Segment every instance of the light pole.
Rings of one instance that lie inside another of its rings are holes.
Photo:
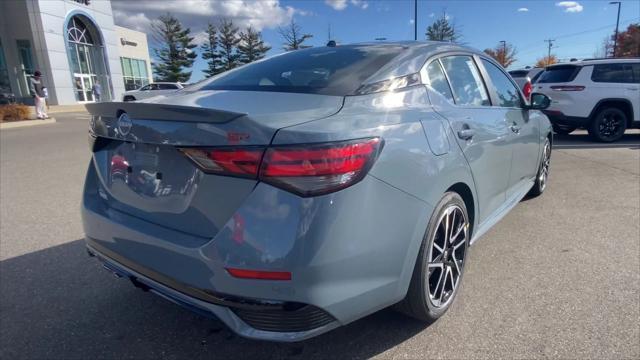
[[[499,42],[502,43],[503,50],[502,54],[502,58],[501,65],[504,67],[506,60],[506,41],[503,40]]]
[[[616,4],[618,5],[617,18],[616,27],[614,37],[614,44],[613,55],[614,59],[616,57],[617,45],[617,41],[619,22],[620,14],[621,2],[619,1],[612,1],[608,4]]]
[[[418,4],[417,0],[415,0],[414,3],[414,41],[417,41],[417,25],[418,27],[417,20]]]

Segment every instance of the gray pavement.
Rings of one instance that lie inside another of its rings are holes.
[[[387,309],[309,341],[290,345],[245,340],[232,334],[218,321],[195,315],[160,298],[138,290],[122,279],[115,279],[84,253],[79,208],[83,179],[90,156],[86,138],[87,115],[82,113],[57,114],[58,123],[31,128],[2,130],[0,136],[0,359],[39,358],[71,359],[76,358],[294,358],[498,358],[640,358],[640,132],[629,133],[621,144],[607,145],[589,143],[584,133],[559,138],[553,155],[549,187],[542,197],[523,201],[472,248],[460,297],[447,315],[429,327]]]

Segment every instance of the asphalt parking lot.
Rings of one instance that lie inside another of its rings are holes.
[[[195,315],[162,299],[134,288],[129,282],[112,277],[85,253],[79,211],[82,184],[89,158],[86,135],[87,114],[79,113],[57,114],[58,124],[0,131],[0,359],[41,358],[63,359],[85,358],[293,358],[497,358],[640,358],[640,131],[629,132],[621,143],[606,145],[590,143],[584,132],[556,138],[549,187],[542,197],[524,201],[472,247],[462,291],[450,313],[429,327],[387,309],[304,343],[285,344],[251,341],[233,335],[218,321]]]

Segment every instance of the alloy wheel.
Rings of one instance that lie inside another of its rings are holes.
[[[550,165],[551,147],[549,142],[547,141],[544,148],[541,166],[539,176],[539,182],[540,190],[543,191],[546,187],[546,185],[549,173]]]
[[[436,231],[434,233],[429,254],[427,280],[427,287],[430,302],[437,308],[446,307],[453,298],[455,291],[459,285],[462,274],[467,248],[468,236],[468,222],[466,216],[461,208],[457,205],[451,205],[444,211],[439,220]]]
[[[603,114],[602,121],[598,124],[598,129],[600,133],[603,138],[610,138],[614,137],[618,134],[621,129],[624,120],[621,115],[615,112],[608,111]]]

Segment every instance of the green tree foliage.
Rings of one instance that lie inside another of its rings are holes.
[[[485,49],[484,52],[489,55],[502,65],[505,69],[512,64],[517,60],[516,58],[517,50],[512,44],[508,43],[504,44],[500,43],[494,48],[490,49]]]
[[[426,34],[427,40],[436,41],[452,42],[456,42],[460,38],[460,34],[456,30],[454,24],[450,23],[449,18],[444,12],[442,17],[433,22],[432,24],[427,27]]]
[[[156,79],[160,81],[181,82],[186,82],[190,79],[192,71],[185,71],[192,67],[194,61],[197,55],[193,50],[197,45],[192,42],[194,38],[190,36],[191,29],[187,28],[183,28],[181,23],[173,15],[168,14],[161,16],[152,24],[153,33],[153,37],[158,46],[153,50],[158,60],[152,64]]]
[[[239,58],[239,54],[237,50],[237,47],[241,40],[238,33],[239,29],[235,26],[231,20],[227,19],[223,19],[218,28],[218,43],[220,50],[220,56],[222,71],[230,70],[240,65]]]
[[[243,64],[249,63],[260,59],[264,58],[266,54],[272,47],[265,45],[260,32],[254,30],[250,26],[246,30],[240,33],[240,37],[241,41],[238,45],[237,49],[239,56],[239,61]]]
[[[208,68],[204,70],[206,79],[223,71],[222,67],[221,58],[218,47],[217,29],[213,24],[208,24],[207,31],[206,29],[207,38],[205,42],[201,47],[201,55],[203,59],[207,61]]]
[[[305,45],[304,42],[309,39],[310,39],[314,36],[310,34],[302,34],[302,28],[292,19],[289,25],[285,27],[280,27],[279,32],[284,40],[284,45],[283,47],[285,51],[289,51],[307,48],[311,47],[311,45]]]

